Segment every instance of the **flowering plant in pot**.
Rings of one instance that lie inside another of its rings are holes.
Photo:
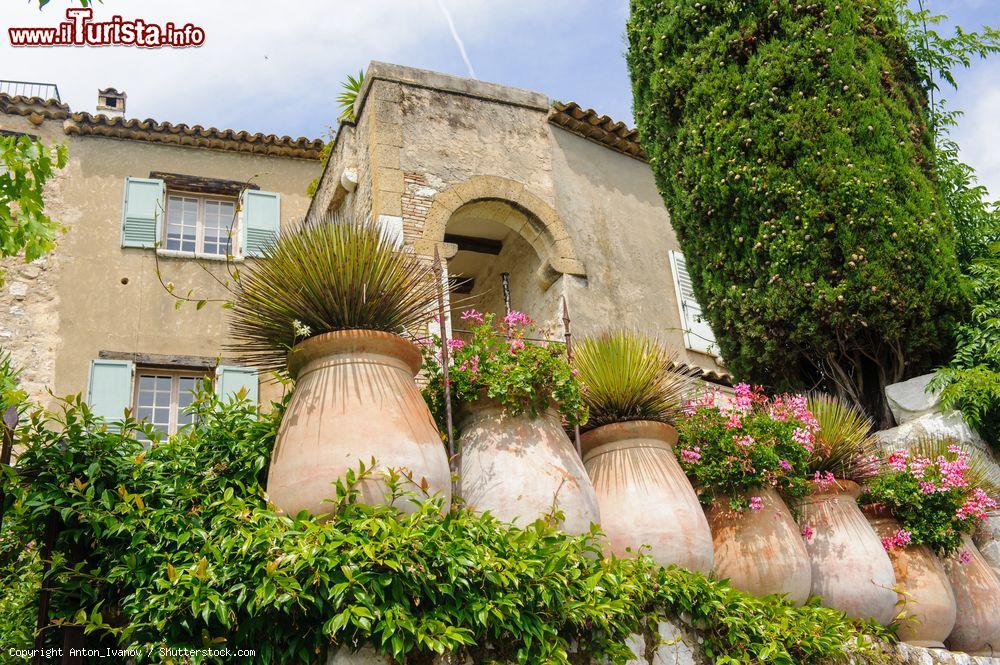
[[[707,573],[712,569],[713,551],[711,532],[696,495],[673,454],[678,435],[674,425],[694,386],[691,376],[673,370],[676,357],[658,341],[640,332],[616,329],[581,341],[575,348],[574,363],[584,387],[582,398],[590,414],[580,439],[584,464],[595,488],[609,550],[620,557],[644,549],[661,566],[675,565]]]
[[[531,521],[552,513],[555,507],[560,511],[564,531],[583,534],[600,519],[592,484],[563,426],[585,422],[587,414],[576,373],[567,360],[564,344],[545,340],[545,335],[526,314],[514,310],[498,321],[495,314],[466,310],[460,318],[472,330],[469,340],[449,339],[450,355],[449,378],[454,412],[458,414],[459,493],[468,506],[477,511],[488,511],[503,521]],[[436,337],[424,353],[424,366],[428,381],[423,395],[442,423],[445,408],[441,340]]]
[[[910,450],[893,450],[881,459],[877,475],[870,479],[860,500],[878,517],[883,546],[895,560],[921,548],[934,552],[944,558],[941,564],[950,584],[955,610],[952,629],[935,636],[932,646],[941,646],[945,639],[951,648],[972,653],[1000,646],[1000,583],[972,541],[971,536],[990,511],[997,509],[996,488],[989,483],[987,465],[974,461],[973,452],[947,440],[924,439],[915,443]],[[901,631],[912,630],[904,625]]]
[[[676,451],[679,461],[707,507],[706,513],[713,535],[715,554],[714,573],[720,577],[728,577],[734,586],[758,595],[784,593],[794,602],[804,602],[810,591],[810,564],[799,529],[781,495],[791,498],[801,497],[807,490],[805,473],[817,425],[802,396],[783,395],[770,399],[758,388],[739,383],[731,400],[718,393],[706,393],[688,403],[677,426],[680,436]]]
[[[436,492],[450,497],[450,474],[441,438],[413,377],[421,367],[421,351],[406,337],[429,319],[437,298],[437,284],[429,268],[414,255],[398,250],[392,237],[376,224],[335,218],[279,237],[258,260],[239,269],[231,318],[232,347],[247,362],[266,369],[287,371],[296,385],[284,415],[269,468],[268,493],[276,507],[292,515],[304,509],[314,514],[329,512],[328,501],[335,493],[335,482],[361,463],[376,459],[377,469],[398,471],[413,480],[413,496]],[[373,473],[360,487],[362,499],[373,504],[387,500],[383,474]],[[408,495],[395,500],[404,509],[412,497]]]
[[[896,577],[893,564],[882,548],[878,537],[856,502],[861,489],[858,483],[873,474],[880,446],[872,431],[872,424],[860,410],[826,394],[816,393],[809,396],[806,406],[816,419],[817,426],[808,465],[809,491],[796,505],[806,539],[812,570],[811,594],[820,598],[822,604],[859,618],[872,618],[884,625],[890,623],[897,614]],[[935,596],[928,600],[935,607],[939,599]]]

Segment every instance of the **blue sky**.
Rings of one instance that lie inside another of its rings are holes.
[[[57,82],[63,97],[76,110],[93,110],[97,88],[111,85],[128,92],[128,116],[292,135],[319,136],[336,121],[335,99],[342,79],[376,59],[462,75],[469,75],[441,6],[447,7],[478,78],[544,92],[556,100],[573,100],[631,124],[631,97],[623,53],[627,0],[299,0],[295,2],[270,0],[106,0],[95,8],[97,18],[114,14],[160,22],[194,23],[206,29],[206,45],[196,49],[77,48],[11,49],[5,35],[0,40],[0,78]],[[1000,195],[1000,57],[960,72],[961,91],[945,90],[944,98],[966,114],[956,135],[966,160],[975,166],[995,198]],[[971,30],[983,24],[1000,25],[1000,4],[993,0],[924,0],[927,6]],[[0,27],[56,24],[70,0],[54,0],[40,13],[35,0],[3,0]]]

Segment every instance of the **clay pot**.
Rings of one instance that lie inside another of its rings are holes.
[[[954,629],[946,641],[948,648],[954,651],[962,651],[975,655],[1000,655],[1000,581],[969,536],[963,534],[963,544],[958,552],[942,561],[954,592],[957,608],[957,615]],[[958,558],[962,550],[971,553],[971,560],[963,565]]]
[[[871,618],[883,625],[888,625],[896,615],[897,594],[895,590],[896,579],[892,564],[878,536],[861,511],[857,503],[860,487],[852,481],[838,480],[825,489],[818,483],[811,483],[811,491],[801,502],[801,522],[812,527],[814,534],[806,543],[812,566],[812,584],[811,595],[821,597],[821,605],[840,610],[853,617],[865,619]]]
[[[502,522],[515,522],[524,526],[552,512],[555,506],[564,513],[564,520],[560,528],[568,533],[579,534],[588,532],[592,523],[599,523],[599,510],[593,487],[573,444],[563,430],[559,416],[553,409],[534,417],[526,413],[511,415],[495,400],[481,399],[465,406],[460,414],[460,464],[459,493],[469,507],[478,512],[488,511]]]
[[[421,354],[413,344],[396,335],[378,331],[351,330],[326,333],[305,340],[293,348],[289,360],[289,372],[297,384],[280,427],[269,470],[268,497],[282,512],[293,515],[304,509],[314,514],[330,512],[328,500],[336,497],[334,483],[349,470],[357,471],[360,463],[368,465],[374,457],[376,470],[357,485],[362,500],[369,504],[385,503],[387,491],[383,476],[388,468],[412,474],[409,489],[394,502],[403,510],[413,509],[412,499],[438,492],[449,503],[451,480],[446,452],[432,417],[413,378],[421,365]]]
[[[673,447],[679,436],[671,425],[650,421],[632,421],[601,426],[583,434],[581,438],[585,467],[592,481],[600,510],[602,528],[608,539],[608,550],[620,557],[627,556],[630,548],[634,555],[643,546],[656,563],[663,566],[674,564],[696,571],[710,572],[713,562],[712,535],[697,496],[674,456]]]
[[[757,596],[784,594],[791,603],[802,604],[809,596],[811,577],[809,558],[799,530],[787,506],[774,489],[761,489],[747,495],[760,496],[764,506],[758,511],[748,509],[742,512],[732,510],[725,499],[718,500],[707,510],[707,518],[713,535],[714,547],[714,577],[728,578],[734,587]]]
[[[924,545],[911,545],[888,552],[896,578],[899,601],[906,618],[899,627],[898,635],[901,640],[911,645],[929,648],[944,648],[944,641],[952,631],[956,618],[956,600],[944,568],[928,547]],[[866,508],[864,511],[879,538],[891,537],[902,525],[886,513]]]

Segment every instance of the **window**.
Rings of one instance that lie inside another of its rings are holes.
[[[134,410],[136,419],[149,421],[156,429],[165,434],[174,434],[181,428],[192,423],[195,417],[188,411],[199,383],[206,376],[194,373],[163,370],[139,370],[135,383]]]
[[[235,254],[233,239],[236,231],[235,210],[235,200],[192,195],[180,193],[171,193],[167,195],[166,216],[166,235],[163,245],[167,250],[226,257]]]
[[[686,349],[718,357],[719,351],[713,331],[702,315],[702,310],[696,299],[691,279],[687,269],[684,255],[678,251],[670,251],[670,263],[673,274],[676,294],[683,330]]]

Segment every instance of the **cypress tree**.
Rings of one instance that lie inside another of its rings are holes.
[[[950,331],[968,303],[956,260],[955,232],[935,176],[933,143],[924,91],[898,19],[894,0],[632,0],[627,34],[637,125],[687,262],[696,293],[715,332],[726,363],[737,378],[778,390],[824,388],[862,406],[883,426],[892,423],[883,394],[884,385],[921,373],[950,350]]]

